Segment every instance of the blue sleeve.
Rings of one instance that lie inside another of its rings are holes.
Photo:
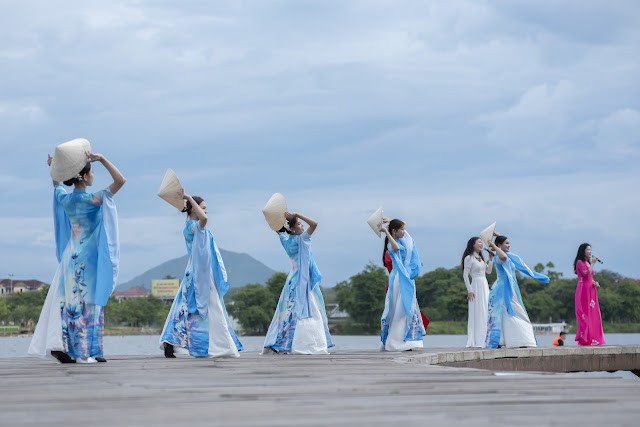
[[[191,235],[195,235],[196,231],[201,230],[199,226],[199,221],[197,220],[188,220],[188,221],[185,228],[186,228],[187,232],[191,234]]]
[[[190,304],[189,312],[193,313],[197,311],[201,316],[206,316],[208,309],[209,294],[212,284],[212,270],[211,272],[212,260],[211,248],[206,228],[205,230],[196,225],[196,231],[193,239],[191,256],[193,280],[194,286],[196,308]]]
[[[417,249],[414,244],[411,256],[410,265],[410,277],[412,280],[419,276],[420,275],[421,267],[421,262],[418,250]]]
[[[408,317],[412,315],[412,307],[413,299],[415,296],[415,284],[411,278],[411,272],[407,271],[401,257],[401,251],[394,251],[390,249],[389,253],[392,259],[393,265],[397,272],[400,286],[400,295],[405,313]]]
[[[519,256],[510,252],[507,253],[508,258],[512,261],[516,269],[526,276],[534,279],[539,281],[543,283],[549,283],[550,280],[549,277],[541,273],[539,273],[529,268]]]
[[[282,245],[286,250],[286,245],[288,241],[290,236],[289,234],[285,232],[280,232],[282,233],[278,233],[279,238]]]
[[[62,184],[59,184],[55,186],[54,191],[54,202],[60,203],[64,197],[68,194]]]
[[[227,275],[226,268],[212,233],[208,230],[208,235],[209,235],[212,266],[212,270],[215,282],[215,285],[218,293],[221,298],[225,296],[229,289],[230,285],[227,280]]]
[[[295,256],[298,250],[298,242],[297,238],[300,236],[295,235],[291,235],[285,232],[282,233],[279,233],[279,237],[282,245],[286,252],[290,256]]]
[[[113,198],[113,194],[110,192],[108,188],[92,194],[92,199],[94,204],[98,205],[102,205],[103,204],[105,200]]]
[[[67,194],[63,186],[61,185],[57,185],[54,190],[53,207],[54,225],[54,229],[56,248],[56,254],[58,262],[62,259],[62,255],[70,239],[71,233],[71,224],[65,211],[61,204],[61,202]]]
[[[109,298],[116,287],[119,269],[119,262],[120,252],[117,210],[111,192],[100,192],[102,199],[101,204],[102,220],[98,240],[98,250],[97,281],[95,295],[95,305],[106,306]]]

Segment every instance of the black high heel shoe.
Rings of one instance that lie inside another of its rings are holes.
[[[60,351],[51,351],[51,355],[55,358],[61,363],[76,363],[76,360],[70,357],[67,353]]]
[[[165,358],[176,358],[175,354],[174,353],[174,349],[173,345],[166,343],[164,343],[164,354]]]

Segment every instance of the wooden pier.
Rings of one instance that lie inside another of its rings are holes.
[[[419,363],[457,367],[467,367],[492,370],[515,371],[568,372],[629,371],[640,377],[640,346],[597,346],[593,347],[568,347],[497,349],[462,349],[456,350],[444,349],[433,351],[424,351],[420,354],[406,356],[408,361]]]
[[[0,359],[0,426],[63,426],[68,425],[107,426],[373,426],[391,425],[448,426],[489,426],[504,425],[531,426],[554,425],[636,425],[640,416],[640,379],[622,375],[511,372],[446,366],[442,364],[489,360],[539,358],[561,359],[571,356],[599,357],[594,353],[605,352],[637,358],[640,346],[601,347],[590,356],[574,354],[577,349],[468,350],[434,349],[400,353],[338,351],[327,356],[275,355],[242,354],[240,359],[210,359],[147,357],[113,357],[106,363],[90,365],[75,364],[63,365],[51,361],[29,358]]]

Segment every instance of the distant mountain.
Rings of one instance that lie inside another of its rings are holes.
[[[247,254],[228,251],[220,249],[221,254],[227,271],[229,284],[233,287],[241,287],[250,283],[263,283],[276,272]],[[188,258],[187,255],[170,260],[148,270],[140,275],[125,283],[120,284],[115,290],[122,291],[134,288],[142,288],[148,290],[151,288],[151,281],[155,279],[162,279],[168,275],[182,279]]]

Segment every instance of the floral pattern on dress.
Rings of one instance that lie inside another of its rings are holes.
[[[595,286],[593,277],[594,273],[593,268],[586,262],[582,260],[578,260],[575,265],[578,278],[576,287],[575,300],[575,311],[577,322],[577,328],[575,342],[581,346],[587,346],[602,345],[606,343],[603,330],[601,315],[598,298],[598,290]]]
[[[101,206],[105,190],[94,194],[78,188],[69,194],[59,185],[55,190],[55,199],[64,210],[69,220],[71,228],[70,239],[62,254],[60,262],[61,271],[58,284],[62,335],[64,350],[73,358],[103,357],[102,339],[104,327],[104,307],[94,304],[97,281],[98,240],[102,218]]]
[[[242,351],[243,347],[236,335],[234,330],[229,326],[230,322],[219,289],[226,284],[217,283],[215,278],[210,285],[214,287],[204,292],[207,285],[205,281],[196,278],[194,271],[199,266],[205,266],[211,277],[216,277],[215,266],[202,264],[207,257],[195,256],[192,251],[196,233],[206,233],[198,237],[206,240],[206,251],[211,257],[215,257],[217,249],[211,232],[207,229],[199,229],[198,220],[188,220],[183,230],[187,252],[189,259],[184,274],[168,315],[160,339],[161,344],[168,343],[176,347],[187,349],[191,356],[200,357],[208,357],[213,350],[210,346],[210,319],[219,322],[226,321],[227,331],[233,341],[234,351]],[[211,317],[210,305],[203,310],[199,309],[196,296],[197,292],[202,292],[208,298],[212,292],[219,298],[224,319]],[[218,276],[220,283],[227,278]],[[211,258],[206,261],[211,263]]]
[[[328,348],[334,347],[329,331],[323,296],[319,285],[321,274],[314,260],[310,247],[310,236],[305,232],[300,235],[290,235],[286,233],[279,233],[280,241],[292,264],[292,269],[288,275],[283,288],[270,326],[265,338],[264,348],[270,348],[277,351],[286,353],[291,352],[297,324],[301,311],[303,301],[309,302],[310,298],[314,298],[318,306]],[[303,294],[308,289],[312,297]],[[301,258],[301,253],[309,258]]]

